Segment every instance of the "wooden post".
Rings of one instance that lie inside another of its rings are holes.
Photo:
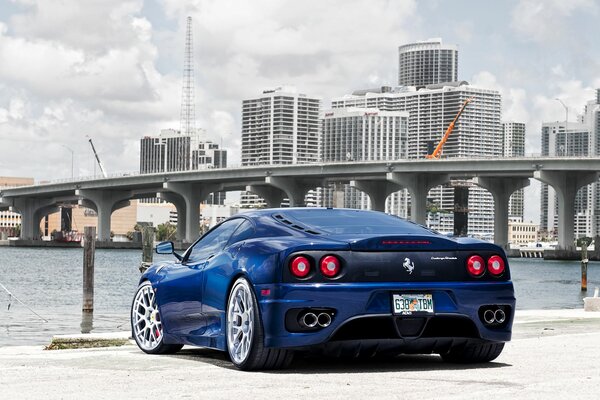
[[[586,240],[582,240],[581,247],[581,258],[582,256],[581,265],[581,291],[587,291],[587,275],[588,263],[587,248],[589,244]]]
[[[153,248],[155,233],[154,228],[150,226],[147,226],[142,229],[142,262],[140,268],[139,268],[142,273],[152,264],[153,258]]]
[[[83,303],[82,312],[93,312],[94,304],[94,261],[95,251],[96,229],[95,227],[86,226],[84,229],[84,244],[83,267]]]

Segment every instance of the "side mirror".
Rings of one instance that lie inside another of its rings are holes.
[[[174,254],[174,246],[173,242],[168,241],[170,242],[161,242],[157,244],[156,249],[155,248],[157,254]]]

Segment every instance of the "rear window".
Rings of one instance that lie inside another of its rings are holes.
[[[335,234],[421,234],[432,233],[428,229],[395,216],[388,215],[383,213],[359,210],[337,209],[292,209],[281,213],[281,214],[306,226],[324,233]]]

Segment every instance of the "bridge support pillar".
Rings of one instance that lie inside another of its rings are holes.
[[[552,186],[556,193],[558,198],[558,248],[565,250],[574,250],[574,221],[575,211],[574,206],[576,193],[581,187],[594,182],[598,179],[598,173],[590,171],[553,171],[539,170],[534,172],[534,178],[539,180]]]
[[[208,198],[211,193],[223,190],[223,185],[219,184],[178,183],[172,182],[165,182],[162,187],[181,196],[185,204],[185,233],[184,240],[188,242],[193,242],[199,237],[200,213],[200,203]]]
[[[255,194],[259,196],[264,199],[266,203],[268,208],[276,208],[280,207],[283,200],[286,194],[280,189],[274,186],[264,185],[248,185],[245,190]]]
[[[476,177],[474,180],[477,185],[487,190],[492,194],[494,201],[494,242],[506,250],[508,249],[508,212],[509,200],[512,194],[517,190],[527,186],[531,183],[528,178],[504,177]]]
[[[385,206],[386,200],[389,195],[402,189],[402,187],[390,181],[364,180],[354,180],[350,182],[350,186],[354,187],[359,190],[365,193],[369,196],[371,203],[371,209],[377,211],[385,212]]]
[[[182,197],[179,196],[174,193],[164,192],[159,192],[156,197],[160,199],[170,203],[174,205],[177,211],[177,222],[176,239],[180,241],[184,241],[186,233],[186,206],[185,202]]]
[[[265,183],[284,191],[289,199],[290,207],[297,207],[305,206],[305,197],[309,190],[314,189],[320,186],[325,186],[323,179],[315,178],[317,179],[305,178],[295,178],[281,177],[267,176],[265,179]]]
[[[426,215],[427,195],[430,189],[434,187],[448,182],[450,178],[449,174],[429,173],[414,173],[392,172],[387,172],[387,180],[397,184],[408,189],[411,197],[411,221],[424,225],[426,222]]]
[[[94,209],[97,213],[97,240],[102,241],[111,241],[111,219],[112,213],[116,210],[127,206],[130,204],[128,199],[132,197],[131,191],[118,191],[87,189],[79,189],[75,191],[75,195],[82,197],[80,204],[88,208]]]
[[[21,213],[21,226],[20,239],[29,240],[40,240],[40,231],[39,226],[42,218],[46,215],[53,212],[57,209],[54,199],[40,198],[28,198],[16,198],[11,201],[7,200],[13,204],[9,208],[10,211]]]

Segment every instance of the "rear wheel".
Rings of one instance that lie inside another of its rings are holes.
[[[479,344],[470,344],[463,346],[451,348],[447,353],[440,355],[444,361],[456,363],[480,363],[492,361],[500,355],[504,347],[504,343],[483,343]]]
[[[227,305],[227,313],[226,332],[228,352],[233,363],[236,367],[242,370],[277,369],[286,367],[291,363],[293,356],[293,351],[264,347],[264,333],[261,321],[256,298],[248,281],[241,276],[235,282],[230,292]]]
[[[143,351],[150,354],[165,354],[174,353],[180,350],[184,346],[177,344],[167,344],[163,343],[163,328],[159,312],[156,301],[155,294],[149,281],[145,281],[139,286],[133,301],[131,311],[131,320],[132,334],[135,341],[139,348]]]

